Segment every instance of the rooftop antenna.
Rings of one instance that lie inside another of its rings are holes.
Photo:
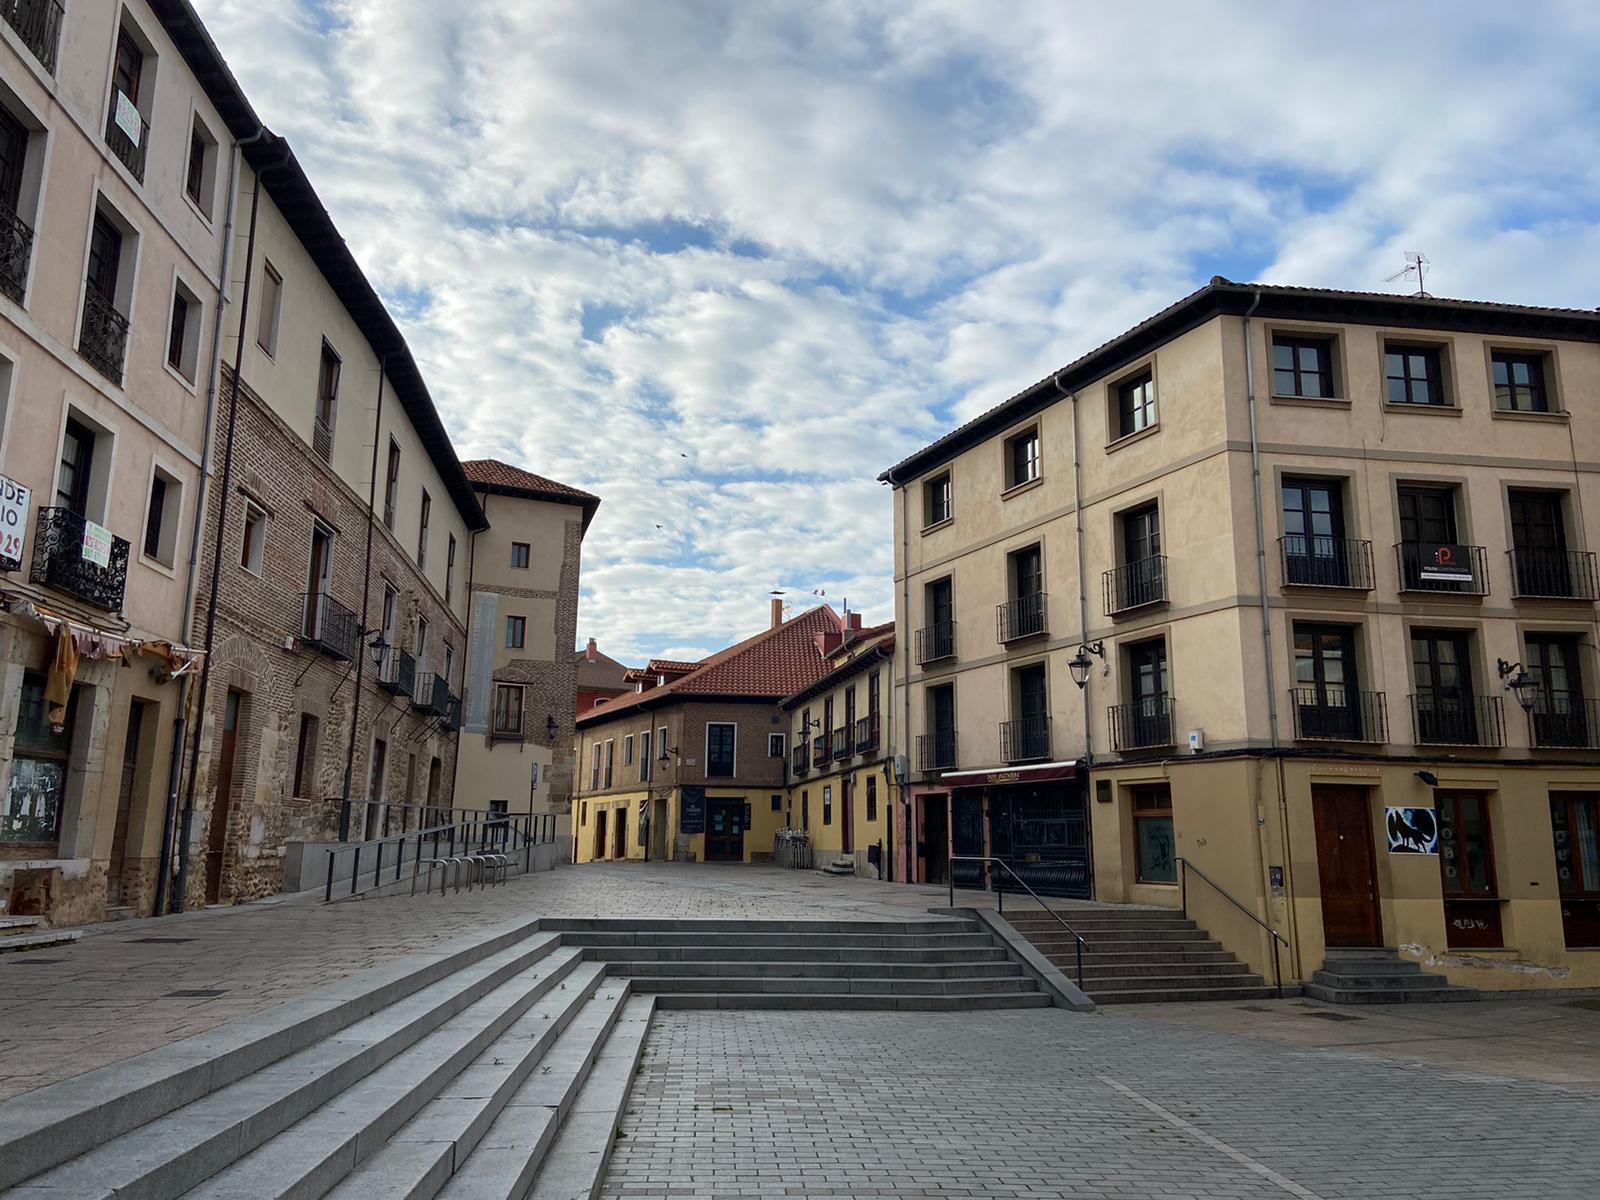
[[[1424,287],[1426,273],[1430,265],[1430,261],[1424,253],[1415,251],[1408,251],[1403,253],[1407,265],[1401,270],[1387,277],[1385,282],[1393,282],[1414,276],[1418,288],[1414,294],[1415,298],[1430,298]]]

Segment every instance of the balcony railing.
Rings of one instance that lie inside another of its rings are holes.
[[[1049,717],[1041,716],[1001,722],[999,726],[1002,759],[1007,763],[1012,763],[1048,759],[1051,754],[1051,726]]]
[[[44,507],[38,511],[30,576],[31,580],[71,594],[99,608],[109,611],[121,611],[130,553],[130,542],[118,537],[111,537],[107,565],[102,566],[84,555],[85,533],[89,524],[84,517],[64,507]]]
[[[1516,549],[1507,552],[1510,562],[1514,598],[1558,598],[1594,601],[1600,594],[1597,585],[1595,555],[1591,552],[1548,549]]]
[[[437,675],[435,679],[434,711],[444,717],[444,729],[448,732],[454,732],[460,728],[462,706],[460,698],[451,690],[447,678]]]
[[[1019,597],[997,606],[997,639],[1003,643],[1043,634],[1047,631],[1047,595],[1041,592]]]
[[[832,760],[838,761],[850,757],[852,753],[850,727],[846,725],[832,731],[830,735]]]
[[[411,699],[412,707],[428,715],[444,715],[445,709],[444,701],[448,694],[448,688],[443,686],[443,681],[435,672],[418,671],[415,676]],[[444,693],[441,697],[441,687]]]
[[[386,528],[392,532],[395,528],[396,511],[395,506],[392,500],[386,500],[383,509],[383,522]]]
[[[877,749],[880,737],[880,716],[874,713],[858,719],[855,724],[855,749],[857,753],[867,753]]]
[[[1104,615],[1111,616],[1149,605],[1164,602],[1168,599],[1166,584],[1166,555],[1157,555],[1122,565],[1103,574],[1104,603]]]
[[[111,302],[92,286],[85,288],[83,319],[78,351],[95,369],[118,385],[122,383],[124,357],[129,327],[128,318],[118,311]]]
[[[310,648],[342,661],[352,661],[360,651],[360,626],[355,613],[325,592],[316,591],[302,594],[302,610],[301,639]]]
[[[141,183],[144,178],[147,146],[149,138],[149,124],[142,116],[138,117],[138,135],[132,135],[122,127],[118,120],[119,109],[123,108],[123,98],[120,92],[113,92],[106,130],[106,140],[108,148]]]
[[[1137,749],[1167,747],[1174,745],[1172,711],[1172,698],[1168,695],[1163,694],[1126,704],[1111,706],[1108,711],[1109,732],[1112,748],[1118,752]]]
[[[952,769],[957,765],[957,732],[953,729],[917,736],[917,770],[924,772]]]
[[[1385,693],[1352,691],[1339,687],[1304,687],[1289,689],[1294,722],[1294,736],[1299,740],[1383,743],[1388,742],[1388,731]]]
[[[55,74],[60,34],[63,18],[63,6],[60,0],[0,0],[0,13],[49,74]]]
[[[916,661],[920,665],[955,656],[956,632],[956,623],[951,621],[932,624],[915,632],[915,647]]]
[[[412,694],[415,675],[415,660],[411,654],[397,647],[391,646],[383,652],[378,671],[378,686],[391,694],[408,696]]]
[[[791,754],[792,762],[792,771],[797,776],[807,774],[810,768],[810,746],[803,742],[793,747]]]
[[[333,428],[331,424],[319,416],[314,418],[312,445],[315,453],[326,462],[331,462],[333,439]]]
[[[1399,570],[1400,591],[1485,596],[1489,594],[1485,549],[1481,546],[1402,542],[1395,545]]]
[[[1413,694],[1410,698],[1416,744],[1439,744],[1497,747],[1504,745],[1503,709],[1500,697],[1479,695],[1448,697],[1431,694]]]
[[[1312,587],[1369,590],[1375,588],[1371,541],[1306,535],[1286,535],[1279,538],[1283,587]]]
[[[24,299],[34,231],[7,205],[0,201],[0,290],[20,304]]]
[[[1554,748],[1600,749],[1600,701],[1578,697],[1550,697],[1538,692],[1529,719],[1533,745],[1539,749]]]

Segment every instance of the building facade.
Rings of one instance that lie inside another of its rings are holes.
[[[1228,903],[1232,897],[1287,941],[1285,978],[1309,978],[1331,947],[1395,946],[1464,984],[1496,991],[1600,984],[1600,713],[1595,706],[1597,584],[1585,513],[1596,500],[1600,421],[1582,402],[1600,377],[1600,317],[1588,312],[1228,283],[1220,279],[889,470],[896,492],[898,622],[917,631],[902,642],[913,878],[940,878],[939,858],[968,852],[1060,864],[1033,874],[1065,893],[1176,906],[1186,878],[1190,912],[1258,970],[1272,970],[1270,935]],[[1015,845],[1017,785],[1045,821],[1030,857]]]
[[[629,676],[630,668],[600,651],[596,639],[591,637],[587,641],[586,646],[573,652],[576,687],[576,712],[581,713],[592,707],[598,702],[611,700],[636,690],[635,683]]]

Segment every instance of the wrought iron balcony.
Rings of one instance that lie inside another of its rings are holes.
[[[132,137],[117,121],[121,92],[114,92],[107,121],[106,142],[108,147],[138,181],[143,182],[149,133],[149,123],[141,115],[138,121],[139,133]]]
[[[1386,697],[1384,692],[1360,692],[1331,686],[1323,688],[1305,687],[1289,689],[1294,722],[1294,736],[1299,740],[1383,743],[1388,741]]]
[[[1548,549],[1515,549],[1507,552],[1510,562],[1514,598],[1550,598],[1594,601],[1600,593],[1597,587],[1595,556],[1592,552]]]
[[[462,700],[449,687],[447,681],[440,677],[437,684],[442,691],[442,697],[436,695],[435,706],[444,716],[444,728],[446,732],[456,732],[461,728]]]
[[[49,74],[53,75],[56,69],[59,41],[63,18],[63,6],[60,0],[0,0],[0,13]]]
[[[1019,597],[997,606],[997,639],[1003,643],[1043,634],[1047,631],[1047,595],[1041,592]]]
[[[102,566],[84,556],[85,530],[90,523],[82,516],[65,507],[44,507],[39,510],[34,542],[30,579],[73,595],[99,608],[109,611],[121,611],[131,544],[123,538],[111,537],[107,566]]]
[[[1539,749],[1554,748],[1600,749],[1600,701],[1579,697],[1561,696],[1551,697],[1541,692],[1536,695],[1534,706],[1529,715],[1532,744]]]
[[[1007,763],[1015,763],[1047,759],[1051,756],[1051,725],[1049,716],[1040,716],[1001,722],[999,727],[1002,759]]]
[[[807,774],[810,769],[810,748],[808,743],[802,742],[794,746],[791,753],[793,773],[797,776]]]
[[[917,770],[924,772],[952,769],[957,766],[957,730],[950,729],[917,736]]]
[[[392,694],[408,696],[412,694],[415,676],[415,660],[411,654],[397,647],[392,646],[384,651],[380,661],[377,680],[379,687]]]
[[[0,290],[20,304],[24,299],[33,239],[33,229],[7,205],[0,201]]]
[[[1375,577],[1371,541],[1304,535],[1286,535],[1279,538],[1283,586],[1370,590],[1374,588]]]
[[[333,426],[320,417],[314,418],[312,442],[314,452],[326,462],[331,462],[333,442]]]
[[[434,672],[418,671],[415,675],[411,701],[413,708],[428,715],[444,715],[445,709],[444,701],[448,694],[448,688],[443,686],[443,680]]]
[[[116,309],[112,303],[93,287],[85,288],[83,318],[78,351],[95,369],[118,385],[122,383],[124,357],[129,327],[129,319]]]
[[[301,640],[309,647],[330,657],[344,661],[352,661],[360,651],[360,626],[355,613],[325,592],[310,592],[302,594]]]
[[[1172,712],[1172,698],[1165,693],[1130,703],[1112,706],[1108,710],[1110,739],[1113,749],[1120,752],[1129,750],[1170,747],[1174,744]]]
[[[1403,542],[1395,545],[1397,557],[1401,592],[1420,592],[1480,596],[1489,595],[1485,548],[1480,546]]]
[[[956,634],[956,623],[952,621],[935,623],[915,632],[915,647],[916,661],[920,665],[955,656]]]
[[[1445,696],[1430,693],[1410,695],[1416,744],[1441,744],[1492,747],[1504,745],[1503,709],[1500,697],[1479,695]]]
[[[857,753],[867,753],[877,749],[880,738],[880,716],[875,713],[858,719],[855,724],[855,748]]]
[[[836,761],[845,759],[851,756],[851,731],[848,726],[843,726],[832,731],[830,735],[831,747],[831,757]]]
[[[1168,599],[1167,584],[1166,555],[1156,555],[1122,565],[1103,573],[1104,611],[1107,616],[1117,615],[1146,606],[1164,602]]]

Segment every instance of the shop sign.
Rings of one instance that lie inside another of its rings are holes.
[[[108,529],[91,521],[85,520],[81,544],[81,556],[84,561],[103,568],[109,568],[113,536]]]
[[[1439,850],[1439,831],[1436,813],[1430,808],[1387,807],[1386,812],[1386,824],[1389,852],[1395,854],[1437,854]]]
[[[115,122],[120,131],[128,137],[134,147],[138,147],[141,141],[143,124],[142,117],[134,102],[120,91],[116,91]]]
[[[649,798],[640,799],[638,818],[636,822],[637,832],[637,844],[642,847],[648,846],[649,809]]]
[[[679,833],[683,835],[695,835],[705,833],[706,790],[701,787],[685,787],[681,789],[679,823]]]
[[[530,786],[534,788],[538,786],[539,781],[540,763],[536,760],[531,763]]]
[[[1468,547],[1452,544],[1437,544],[1420,547],[1419,580],[1429,583],[1473,583],[1473,576],[1471,555]]]
[[[30,489],[0,475],[0,570],[13,571],[20,569],[31,495]]]

